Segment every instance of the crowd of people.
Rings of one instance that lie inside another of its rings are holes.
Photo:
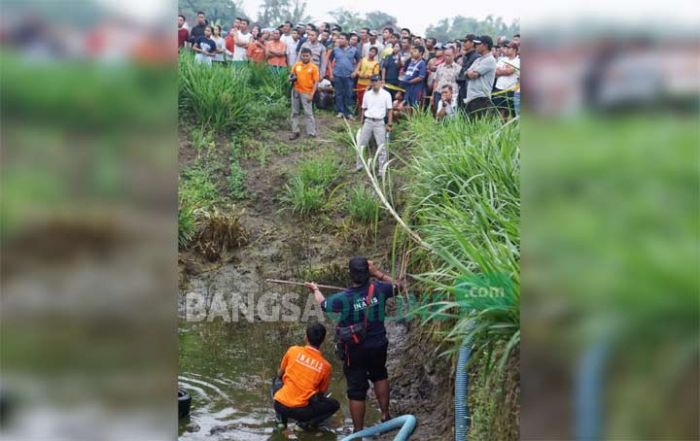
[[[300,137],[300,117],[303,112],[307,136],[316,137],[314,108],[333,109],[338,118],[361,119],[363,125],[360,140],[368,144],[373,137],[380,150],[388,131],[392,131],[392,122],[418,109],[428,109],[438,119],[453,118],[461,115],[476,119],[487,114],[498,115],[505,121],[519,114],[520,76],[520,34],[513,35],[510,40],[503,35],[494,42],[491,36],[468,34],[454,41],[439,42],[434,38],[414,35],[409,28],[395,29],[389,25],[379,31],[367,28],[349,31],[328,23],[294,25],[288,21],[275,28],[262,28],[243,17],[236,18],[231,28],[225,34],[220,26],[213,26],[208,23],[205,13],[200,11],[196,17],[196,24],[190,29],[183,14],[178,16],[178,43],[180,49],[191,48],[198,63],[209,65],[239,65],[243,63],[266,63],[273,69],[288,72],[292,83],[292,140]],[[378,155],[380,175],[387,153],[380,151]],[[358,157],[357,170],[363,165]]]

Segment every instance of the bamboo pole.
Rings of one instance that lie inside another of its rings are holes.
[[[266,279],[266,282],[281,284],[299,286],[305,286],[305,282],[288,281],[284,280],[274,279]],[[346,288],[337,286],[317,284],[320,290],[321,289],[343,290]]]

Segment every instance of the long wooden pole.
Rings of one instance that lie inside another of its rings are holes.
[[[266,279],[266,282],[281,284],[291,285],[298,286],[303,286],[306,284],[303,282],[290,281],[275,279]],[[317,286],[321,289],[343,290],[346,288],[337,286],[317,284]]]

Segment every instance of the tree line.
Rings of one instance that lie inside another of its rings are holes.
[[[248,18],[264,27],[275,26],[285,21],[290,21],[294,24],[309,22],[313,20],[307,11],[307,2],[303,0],[264,0],[254,17],[248,14],[243,9],[243,0],[179,0],[180,10],[192,24],[198,10],[204,11],[211,24],[220,24],[225,28],[231,25],[234,19],[239,16]],[[433,37],[440,41],[447,41],[462,38],[468,33],[491,35],[495,37],[503,35],[510,37],[519,32],[519,20],[508,23],[504,22],[502,18],[491,15],[482,20],[472,17],[458,15],[452,18],[445,18],[427,28],[425,36]],[[380,30],[387,25],[396,28],[399,24],[396,17],[379,10],[362,13],[344,8],[339,8],[328,12],[333,22],[341,26],[345,30],[357,30],[363,27]],[[419,30],[411,30],[419,33]]]

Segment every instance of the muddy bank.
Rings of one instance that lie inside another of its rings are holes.
[[[335,139],[346,130],[344,123],[323,112],[319,116],[319,139],[315,142],[303,139],[290,143],[286,131],[273,132],[245,146],[240,162],[246,173],[247,199],[231,203],[240,215],[240,222],[247,234],[247,243],[230,251],[218,262],[210,262],[194,251],[181,251],[179,311],[182,324],[180,332],[181,346],[188,348],[180,354],[181,382],[187,384],[194,396],[192,420],[180,424],[180,435],[184,439],[274,439],[273,418],[267,387],[279,360],[288,346],[301,343],[305,323],[268,320],[276,314],[273,308],[250,305],[264,296],[272,305],[291,294],[303,320],[315,320],[318,312],[308,308],[309,297],[305,290],[273,285],[264,281],[269,278],[304,280],[312,279],[318,282],[345,285],[347,259],[354,255],[366,255],[387,269],[391,268],[391,242],[394,223],[386,216],[370,235],[366,229],[347,227],[341,211],[331,207],[318,217],[301,218],[291,215],[279,202],[280,191],[299,162],[320,154],[331,154],[342,160],[344,169],[351,169],[355,153]],[[388,367],[392,386],[391,410],[394,415],[409,413],[417,416],[419,424],[412,440],[447,440],[452,432],[452,366],[444,359],[437,359],[434,343],[419,333],[416,323],[390,322],[387,326],[390,342]],[[337,439],[350,425],[341,367],[335,361],[329,338],[324,350],[326,357],[335,363],[332,391],[343,406],[332,422],[333,433],[322,439]],[[203,299],[208,306],[215,300],[226,305],[226,311],[211,322],[207,319],[187,324],[187,294]],[[185,133],[181,133],[181,165],[185,167],[197,160]],[[219,139],[212,160],[224,163],[230,160],[227,140]],[[226,196],[227,166],[215,167],[217,187],[222,197]],[[364,175],[347,173],[340,185],[349,186],[362,184]],[[373,396],[368,406],[367,425],[377,423],[379,416]],[[197,423],[199,430],[188,433],[186,423]]]

